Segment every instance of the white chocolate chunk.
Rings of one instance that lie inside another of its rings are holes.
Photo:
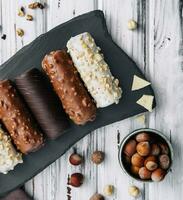
[[[154,97],[155,96],[149,95],[143,95],[136,103],[147,109],[148,111],[152,112],[153,103]]]
[[[76,67],[89,92],[95,101],[97,105],[97,107],[105,107],[110,105],[114,103],[118,104],[120,97],[121,99],[122,92],[121,88],[119,86],[119,80],[115,79],[112,75],[109,68],[108,64],[104,61],[104,59],[103,55],[99,52],[100,48],[96,46],[95,42],[91,35],[90,34],[86,32],[71,38],[68,42],[67,44],[68,52],[69,52]]]
[[[17,152],[16,151],[11,142],[11,140],[9,136],[7,136],[5,132],[0,128],[0,173],[6,174],[11,170],[13,170],[16,165],[20,163],[23,163],[22,156],[22,154]]]
[[[134,75],[133,79],[132,90],[133,91],[141,89],[151,84],[151,83],[135,75]]]

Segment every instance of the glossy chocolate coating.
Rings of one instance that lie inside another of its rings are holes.
[[[34,120],[33,120],[31,115],[22,101],[16,90],[13,86],[11,82],[8,80],[3,80],[5,81],[0,81],[0,118],[8,131],[16,146],[22,153],[27,154],[27,153],[35,151],[40,148],[43,144],[43,137],[36,126]]]
[[[46,55],[42,63],[42,66],[44,70],[49,77],[52,84],[57,94],[62,102],[64,108],[66,112],[69,116],[76,124],[81,125],[82,125],[89,121],[93,121],[95,119],[96,115],[96,107],[92,99],[89,95],[83,84],[75,67],[74,66],[72,61],[69,55],[65,50],[57,50],[59,51],[52,52],[48,55]]]
[[[34,116],[38,122],[42,129],[49,138],[54,139],[61,135],[69,126],[69,122],[68,121],[65,113],[58,98],[54,92],[51,86],[47,81],[44,76],[38,69],[35,68],[28,71],[16,78],[16,84],[18,89],[24,98],[26,102],[30,108]]]

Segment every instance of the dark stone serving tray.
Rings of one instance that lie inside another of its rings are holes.
[[[93,11],[91,12],[77,17],[57,27],[42,35],[19,51],[11,58],[0,67],[0,79],[13,79],[18,75],[33,67],[41,68],[41,62],[44,56],[51,51],[65,48],[66,44],[70,37],[86,31],[92,34],[98,46],[100,46],[104,55],[105,59],[109,65],[113,75],[120,80],[120,84],[123,90],[123,96],[118,105],[113,105],[102,109],[98,109],[96,120],[83,126],[78,126],[71,123],[71,128],[64,133],[60,138],[54,141],[47,141],[45,146],[37,152],[24,156],[24,163],[19,165],[12,171],[6,175],[0,174],[0,197],[20,186],[40,172],[66,152],[72,145],[95,129],[146,111],[147,110],[135,103],[143,94],[150,94],[154,95],[152,88],[149,86],[140,90],[135,91],[131,91],[133,76],[135,74],[145,79],[144,76],[136,65],[113,41],[107,29],[105,19],[102,11]],[[154,108],[155,106],[155,100],[154,102]]]

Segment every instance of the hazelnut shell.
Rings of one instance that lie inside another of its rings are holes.
[[[76,166],[81,164],[83,161],[83,159],[81,155],[74,153],[70,155],[69,160],[69,161],[71,164]]]
[[[155,171],[153,170],[157,169],[158,166],[157,159],[155,156],[150,156],[148,157],[147,157],[144,163],[144,166],[150,171]]]
[[[89,199],[92,200],[105,200],[103,196],[100,194],[95,194]]]
[[[151,147],[151,153],[150,154],[154,156],[158,156],[159,155],[161,150],[160,149],[159,145],[157,144],[152,144]]]
[[[137,142],[141,142],[150,141],[151,138],[149,134],[145,132],[143,132],[136,135],[136,140]]]
[[[92,154],[91,158],[92,162],[96,164],[101,164],[104,160],[105,156],[104,152],[100,151],[96,151]]]
[[[140,142],[139,144],[138,142],[136,149],[139,155],[144,156],[148,156],[149,155],[151,150],[149,142]]]
[[[139,170],[140,168],[136,166],[132,165],[131,168],[132,175],[133,174],[136,176],[138,176]]]
[[[137,153],[136,153],[132,156],[131,161],[132,165],[136,166],[137,167],[142,167],[144,164],[144,158]]]
[[[169,168],[170,164],[170,159],[168,155],[166,154],[162,154],[164,155],[160,155],[159,158],[159,163],[161,168],[165,170],[167,170]]]
[[[159,143],[159,145],[161,149],[161,154],[167,154],[168,156],[169,152],[169,149],[167,145],[168,144],[163,143]]]
[[[137,144],[135,140],[131,139],[126,143],[126,145],[124,147],[124,151],[123,149],[124,154],[128,156],[129,157],[131,157],[136,151],[136,144]]]
[[[164,179],[166,173],[163,169],[159,168],[157,169],[156,170],[152,172],[151,179],[156,182],[158,182]]]
[[[73,174],[72,174],[69,180],[69,184],[74,187],[79,187],[83,184],[84,176],[80,173],[75,173]]]
[[[151,178],[151,173],[152,175],[151,171],[150,171],[145,167],[143,167],[139,169],[139,177],[144,180],[147,180]]]

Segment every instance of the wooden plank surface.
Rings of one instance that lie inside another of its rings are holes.
[[[73,200],[87,200],[93,193],[98,192],[103,193],[103,189],[106,184],[113,184],[115,187],[115,193],[113,197],[105,199],[121,200],[124,199],[128,200],[133,199],[128,194],[128,186],[134,184],[141,188],[142,196],[138,199],[151,200],[158,200],[162,199],[171,200],[181,200],[183,195],[183,159],[182,155],[183,147],[182,123],[183,117],[183,91],[182,38],[182,13],[183,1],[179,0],[162,0],[156,1],[152,0],[148,1],[144,0],[55,0],[40,1],[48,6],[43,10],[30,10],[26,9],[26,11],[34,16],[34,20],[31,23],[17,16],[17,12],[18,8],[32,2],[32,0],[0,0],[0,34],[7,34],[7,40],[0,40],[0,62],[3,63],[19,49],[30,42],[42,33],[46,32],[57,25],[66,21],[76,16],[94,9],[100,9],[104,11],[106,17],[108,28],[114,40],[127,54],[133,58],[151,81],[155,90],[157,98],[157,108],[152,114],[145,114],[145,123],[141,123],[137,121],[136,117],[119,122],[97,130],[87,136],[76,144],[58,160],[33,179],[25,184],[26,191],[37,200],[67,200],[67,180],[68,174],[75,172],[81,172],[85,174],[86,180],[84,185],[78,189],[72,189],[71,194]],[[131,131],[141,127],[150,127],[158,129],[164,132],[171,140],[173,144],[175,153],[174,163],[172,171],[162,183],[144,184],[135,181],[127,177],[120,169],[117,156],[118,150],[118,142]],[[68,157],[73,151],[74,148],[85,157],[85,163],[79,167],[73,167],[68,164]],[[104,163],[97,167],[91,163],[90,158],[91,153],[97,149],[106,152],[106,159]],[[127,30],[127,23],[129,19],[135,19],[138,23],[138,29],[134,31]],[[25,30],[25,36],[22,38],[18,37],[15,32],[16,28],[21,28]]]

